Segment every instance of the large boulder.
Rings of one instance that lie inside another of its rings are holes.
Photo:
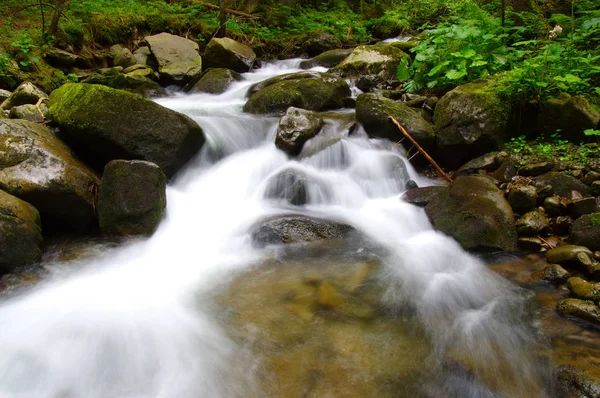
[[[42,123],[45,119],[46,115],[45,116],[44,109],[47,113],[47,107],[45,104],[41,104],[39,108],[35,105],[27,104],[23,105],[12,107],[9,113],[9,118],[14,119],[21,119],[30,121],[38,123]]]
[[[577,191],[584,195],[588,195],[590,192],[590,188],[567,172],[550,172],[539,176],[536,180],[536,186],[544,186],[548,185],[552,187],[554,194],[563,197],[568,197],[571,191]]]
[[[36,104],[41,99],[49,98],[46,94],[30,82],[24,82],[16,88],[7,99],[0,105],[0,109],[9,110],[13,107],[26,104]]]
[[[213,38],[208,44],[204,53],[204,62],[205,68],[227,68],[240,73],[247,72],[251,69],[257,55],[248,47],[230,38]]]
[[[113,45],[110,49],[110,53],[113,58],[113,66],[120,66],[124,68],[127,68],[136,64],[137,63],[137,59],[129,49],[121,45]]]
[[[554,133],[559,130],[562,137],[574,142],[578,143],[589,138],[584,135],[584,130],[589,129],[595,129],[600,121],[600,112],[596,111],[590,104],[584,96],[571,96],[565,93],[562,93],[556,97],[541,102],[538,120],[538,128],[542,131],[550,133]]]
[[[112,235],[129,235],[133,234],[150,235],[155,231],[163,216],[166,205],[166,177],[157,165],[151,162],[135,160],[134,161],[114,160],[106,165],[99,188],[97,208],[99,225],[104,233]]]
[[[167,33],[161,33],[159,34],[145,37],[144,41],[148,44],[154,61],[156,61],[161,79],[165,84],[184,84],[202,71],[202,59],[199,54],[199,46],[194,42],[185,38]]]
[[[43,58],[51,65],[55,67],[65,71],[71,69],[75,64],[77,59],[76,55],[66,51],[56,48],[50,48],[46,53]]]
[[[571,227],[570,232],[570,240],[572,244],[584,246],[592,250],[600,250],[600,212],[596,212],[596,213],[585,215],[576,220]]]
[[[559,302],[557,306],[557,312],[562,316],[575,318],[592,323],[593,324],[600,325],[600,309],[597,305],[590,301],[586,301],[578,299],[570,298]]]
[[[374,93],[358,95],[356,106],[356,118],[362,124],[369,136],[374,137],[386,138],[394,142],[400,141],[404,136],[393,122],[388,117],[393,116],[423,148],[428,151],[432,150],[435,146],[435,133],[431,124],[425,120],[417,110],[409,107],[400,101],[395,101]]]
[[[301,47],[301,51],[306,52],[308,56],[313,57],[326,51],[337,49],[341,47],[342,45],[341,41],[335,36],[329,33],[323,32],[319,32],[314,36],[309,38],[302,43]]]
[[[458,167],[466,161],[473,158],[498,149],[508,140],[509,118],[511,110],[510,102],[502,98],[485,82],[473,82],[455,88],[443,96],[436,105],[434,116],[438,153],[437,157],[441,163],[449,167]]]
[[[9,272],[15,267],[33,262],[40,258],[41,251],[41,245],[42,241],[40,217],[38,211],[31,205],[1,190],[0,191],[0,274]]]
[[[250,97],[259,91],[269,86],[283,81],[292,80],[308,79],[313,78],[332,77],[329,75],[327,75],[320,72],[315,72],[309,71],[307,72],[301,72],[289,73],[276,76],[269,78],[254,84],[250,86],[246,94],[246,97]]]
[[[295,80],[287,80],[272,84],[260,90],[251,96],[243,108],[245,112],[256,114],[282,114],[290,107],[295,107],[315,111],[321,111],[339,108],[343,108],[345,98],[351,95],[349,84],[344,80],[330,77],[324,77],[320,78],[311,78]]]
[[[94,192],[99,181],[94,172],[74,157],[69,148],[52,133],[49,129],[42,125],[22,120],[0,120],[0,182],[0,188],[30,203],[40,211],[45,224],[55,224],[59,227],[75,230],[86,230],[95,219],[94,208]]]
[[[397,69],[403,58],[410,62],[410,56],[396,47],[385,44],[378,44],[376,45],[364,45],[356,47],[348,57],[335,67],[330,70],[330,72],[345,77],[356,77],[364,75],[376,75],[388,79],[396,79],[396,75]]]
[[[275,145],[283,151],[293,156],[300,154],[303,146],[309,139],[317,135],[321,129],[324,123],[322,118],[313,112],[293,107],[289,107],[284,116],[280,119],[276,135]]]
[[[243,79],[239,73],[225,68],[211,68],[201,75],[199,79],[195,82],[193,81],[184,89],[190,93],[200,93],[200,92],[212,94],[220,94],[226,91],[231,84],[235,82]]]
[[[517,237],[512,209],[500,191],[490,179],[477,176],[460,176],[445,191],[438,194],[425,207],[426,212],[435,228],[452,237],[467,250],[482,251],[494,251],[498,250],[513,251],[517,249]]]
[[[305,243],[327,240],[335,240],[342,239],[354,229],[351,226],[327,220],[298,215],[286,215],[275,217],[264,221],[257,225],[251,234],[252,240],[254,244],[260,247],[267,245],[276,244]]]
[[[137,95],[99,85],[83,84],[66,84],[53,92],[50,98],[50,113],[53,120],[59,127],[61,135],[69,144],[99,168],[104,168],[105,164],[114,159],[137,159],[150,161],[158,164],[167,176],[171,176],[193,156],[198,152],[205,140],[202,130],[193,120],[184,115],[168,109]]]
[[[335,49],[333,50],[326,51],[318,55],[311,59],[300,62],[300,67],[303,69],[309,69],[317,66],[328,68],[333,68],[349,56],[353,49]]]
[[[108,73],[93,75],[81,82],[91,84],[96,84],[126,91],[146,97],[155,97],[162,96],[166,94],[165,90],[155,81],[138,73],[136,74],[137,71],[133,71],[129,74],[124,74],[113,70]]]

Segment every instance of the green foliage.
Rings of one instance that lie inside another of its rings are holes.
[[[14,52],[14,56],[18,63],[20,68],[24,70],[30,70],[30,69],[34,63],[38,63],[39,59],[31,54],[31,52],[34,46],[33,41],[29,34],[28,30],[24,29],[26,30],[22,30],[19,36],[16,40],[11,43],[12,48]]]

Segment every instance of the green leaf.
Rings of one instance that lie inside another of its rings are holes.
[[[408,61],[407,63],[404,58],[398,66],[397,71],[397,76],[398,80],[403,81],[408,80],[412,76],[412,72],[408,65]]]
[[[452,69],[445,74],[445,77],[451,80],[456,80],[466,76],[466,72],[464,71],[460,71],[453,69]]]
[[[475,61],[469,66],[472,67],[476,67],[486,65],[489,63],[487,61],[477,60],[479,61]]]
[[[461,54],[466,58],[471,58],[475,56],[477,54],[475,50],[471,49],[463,49],[462,51],[461,49]]]
[[[582,82],[582,79],[572,74],[566,74],[563,76],[555,76],[553,79],[560,82],[566,82],[564,83],[574,84]]]
[[[431,77],[438,73],[441,69],[450,64],[450,61],[445,61],[441,63],[436,65],[434,68],[432,68],[428,74],[429,77]]]
[[[436,86],[438,82],[437,80],[435,80],[428,82],[427,85],[428,88],[432,88]]]

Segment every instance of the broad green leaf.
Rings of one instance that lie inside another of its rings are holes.
[[[469,66],[474,67],[476,67],[486,65],[489,63],[487,61],[477,60],[479,61],[475,61]]]
[[[471,58],[475,56],[477,54],[475,50],[471,49],[463,49],[462,51],[461,49],[461,53],[464,57],[468,58]]]
[[[467,72],[463,71],[459,71],[454,69],[452,69],[445,74],[445,77],[451,80],[456,80],[461,78],[465,76]]]
[[[412,76],[412,72],[408,65],[408,63],[405,57],[400,63],[398,66],[397,71],[397,76],[398,80],[402,81],[407,80]]]
[[[450,62],[449,61],[445,61],[441,63],[432,68],[428,74],[429,77],[433,76],[438,73],[441,69],[450,64]]]
[[[437,80],[435,80],[428,82],[427,85],[428,88],[432,88],[436,86],[438,82]]]

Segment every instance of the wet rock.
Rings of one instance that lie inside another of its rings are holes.
[[[66,51],[56,48],[51,48],[45,53],[44,58],[49,64],[64,71],[67,71],[75,65],[77,59],[76,55]]]
[[[578,180],[582,180],[583,178],[583,170],[579,169],[574,169],[576,170],[572,170],[571,173],[573,176],[574,177],[578,179]]]
[[[46,94],[30,82],[24,82],[0,105],[0,109],[9,110],[13,107],[21,105],[30,104],[37,104],[40,99],[49,98]]]
[[[471,160],[466,163],[459,168],[456,172],[456,176],[467,175],[474,175],[479,174],[480,170],[492,171],[498,169],[504,161],[508,158],[508,154],[505,152],[500,152],[498,153],[489,153]]]
[[[550,161],[544,161],[546,162],[541,162],[529,164],[523,166],[519,169],[518,174],[522,176],[538,176],[545,173],[552,171],[554,167],[554,163]]]
[[[567,208],[570,214],[574,218],[578,218],[585,215],[597,212],[600,210],[596,201],[595,197],[588,197],[584,198],[580,198],[568,201]]]
[[[307,185],[308,184],[306,175],[300,171],[289,169],[281,172],[272,178],[270,180],[265,191],[265,197],[272,199],[283,200],[293,205],[299,206],[304,205],[309,202],[309,197]]]
[[[55,123],[59,126],[62,137],[85,158],[101,169],[112,159],[138,159],[154,162],[170,177],[193,156],[198,152],[205,140],[202,130],[193,120],[186,116],[163,107],[142,97],[122,91],[98,85],[82,84],[66,84],[53,92],[50,98],[50,113]]]
[[[318,241],[343,239],[347,234],[354,229],[350,226],[332,221],[303,216],[293,215],[280,216],[261,222],[254,230],[251,235],[253,241],[256,246],[261,247],[273,244],[284,244],[314,242]]]
[[[120,66],[124,68],[124,69],[136,64],[138,59],[134,56],[128,48],[118,44],[114,45],[110,49],[110,53],[113,58],[113,66]]]
[[[558,216],[555,221],[555,232],[558,234],[568,234],[569,231],[573,223],[573,219],[571,217],[567,216]]]
[[[97,208],[99,225],[103,233],[111,235],[151,235],[162,219],[166,204],[166,177],[157,165],[151,162],[135,160],[134,161],[114,160],[106,165],[99,188]]]
[[[133,52],[133,54],[136,60],[136,64],[147,65],[151,65],[151,61],[149,64],[149,58],[152,54],[149,47],[147,46],[141,46]]]
[[[598,292],[598,284],[593,284],[579,277],[572,277],[567,280],[566,285],[567,287],[575,298],[583,300],[595,300],[600,299],[600,295]]]
[[[585,246],[592,250],[600,250],[600,211],[592,214],[582,216],[573,223],[570,229],[570,233],[569,237],[571,242],[575,245]]]
[[[538,197],[537,192],[534,186],[528,185],[516,185],[510,189],[508,197],[508,201],[512,207],[517,213],[522,214],[532,209],[536,206]]]
[[[519,237],[518,242],[519,247],[524,250],[537,252],[537,251],[541,250],[542,246],[542,242],[541,239],[534,237],[530,237],[522,236],[524,237]]]
[[[574,190],[583,194],[584,196],[589,195],[589,187],[578,180],[568,173],[564,172],[552,172],[541,175],[537,179],[536,184],[545,185],[551,185],[554,190],[554,194],[563,197],[569,196],[570,192]]]
[[[251,85],[246,94],[246,97],[250,97],[259,91],[273,84],[285,81],[292,80],[296,80],[318,78],[330,77],[332,76],[319,72],[306,71],[302,72],[290,73],[272,77]]]
[[[406,191],[402,196],[402,200],[420,207],[424,207],[438,195],[447,190],[447,187],[441,186],[428,186],[430,187],[413,188]]]
[[[226,91],[231,84],[237,81],[243,80],[242,76],[238,73],[229,69],[223,68],[212,68],[202,74],[197,82],[192,81],[193,85],[186,87],[186,91],[190,93],[197,93],[202,92],[212,94],[220,94]]]
[[[256,58],[256,54],[248,47],[230,38],[212,38],[208,44],[204,53],[204,66],[206,69],[211,68],[226,68],[234,71],[240,73],[248,72],[251,68]]]
[[[596,397],[600,396],[600,384],[598,381],[591,378],[582,371],[571,366],[562,366],[557,371],[557,375],[559,386],[564,392],[564,396],[582,398]]]
[[[590,186],[590,193],[595,196],[600,196],[600,181],[594,181]]]
[[[252,95],[244,106],[243,111],[254,114],[282,114],[290,107],[294,107],[314,111],[321,111],[340,108],[344,106],[344,98],[350,96],[350,88],[345,80],[326,77],[324,78],[311,78],[295,80],[285,80],[270,85]]]
[[[332,50],[339,49],[342,45],[341,41],[335,36],[329,33],[324,32],[320,32],[312,37],[304,41],[301,46],[301,51],[307,53],[311,57],[316,56],[324,52]]]
[[[557,97],[551,98],[541,102],[538,120],[538,128],[543,132],[553,133],[560,129],[561,136],[573,142],[578,143],[587,139],[583,132],[585,129],[595,129],[600,121],[600,112],[596,111],[582,95],[572,96],[561,92]]]
[[[551,196],[546,198],[545,198],[543,202],[543,206],[545,209],[548,215],[553,216],[557,216],[561,214],[562,210],[560,201],[560,197],[556,196]]]
[[[546,259],[551,263],[556,263],[561,264],[570,262],[577,261],[578,254],[583,253],[590,255],[592,255],[592,251],[583,246],[571,245],[563,245],[550,250],[546,254]]]
[[[467,160],[497,149],[508,140],[509,118],[512,105],[500,96],[497,91],[484,82],[474,82],[459,86],[446,94],[442,97],[435,108],[434,117],[439,162],[449,167],[458,167]]]
[[[497,170],[489,174],[489,176],[502,183],[506,183],[512,180],[513,177],[517,175],[517,169],[514,160],[511,158],[507,158],[509,159],[504,160]],[[539,191],[538,194],[539,197]]]
[[[94,75],[82,81],[82,83],[103,85],[104,86],[127,91],[136,94],[146,97],[158,97],[166,94],[165,90],[155,81],[138,73],[133,72],[129,74],[124,74],[115,71],[101,75]]]
[[[322,118],[313,112],[298,108],[290,107],[286,112],[284,116],[280,119],[276,135],[276,139],[275,143],[276,147],[292,156],[300,155],[303,145],[310,139],[317,135],[321,129],[324,123]]]
[[[148,44],[153,57],[156,61],[158,65],[158,71],[162,82],[167,85],[172,84],[183,85],[201,72],[202,66],[202,59],[198,53],[199,47],[195,42],[184,38],[166,33],[159,34],[145,37],[144,42]]]
[[[418,184],[413,180],[408,180],[405,184],[405,189],[408,190],[416,188],[418,188]]]
[[[344,59],[340,64],[330,70],[330,73],[336,74],[343,77],[350,77],[368,75],[376,75],[386,79],[396,79],[396,72],[401,61],[404,59],[410,60],[410,56],[396,47],[385,44],[379,44],[377,45],[364,45],[356,47],[349,56]]]
[[[560,315],[567,317],[572,317],[595,324],[600,324],[600,309],[598,306],[591,302],[578,299],[569,298],[559,302],[557,306],[557,310]]]
[[[0,104],[6,100],[11,94],[11,92],[7,90],[1,89],[0,90]]]
[[[9,115],[9,119],[21,119],[26,120],[37,123],[42,123],[45,119],[44,109],[47,113],[48,107],[44,104],[40,104],[40,109],[35,105],[29,104],[25,104],[27,105],[22,105],[11,108]]]
[[[377,94],[362,94],[357,97],[356,112],[356,119],[362,124],[369,136],[373,137],[386,138],[394,142],[401,140],[404,136],[393,122],[389,119],[389,115],[395,118],[407,131],[425,150],[429,151],[435,147],[435,133],[432,125],[423,118],[418,111],[407,106],[403,103],[399,101],[394,101]]]
[[[597,172],[592,170],[587,173],[584,178],[583,181],[585,184],[590,185],[594,182],[596,181],[600,181],[600,172]]]
[[[494,250],[515,251],[517,246],[517,236],[513,219],[513,212],[509,204],[492,181],[484,177],[472,176],[463,176],[458,178],[445,190],[428,203],[425,209],[435,228],[454,238],[467,250]]]
[[[568,271],[558,264],[551,264],[544,268],[543,273],[543,279],[551,282],[559,284],[565,282],[569,278],[570,274]]]
[[[21,120],[0,120],[0,182],[1,189],[30,203],[40,211],[45,225],[57,223],[57,226],[63,229],[82,230],[88,228],[95,218],[94,209],[94,189],[98,183],[98,179],[94,172],[74,157],[70,149],[43,125]]]
[[[535,181],[534,184],[538,194],[538,201],[539,201],[543,202],[547,198],[554,195],[554,187],[547,182],[543,181]]]
[[[517,221],[516,225],[517,231],[519,235],[528,236],[533,236],[539,234],[543,231],[547,230],[549,226],[549,220],[544,214],[537,210],[533,210],[525,214]]]
[[[19,266],[31,263],[38,260],[40,256],[42,239],[40,217],[38,211],[30,204],[1,190],[0,191],[0,275],[9,272]]]
[[[336,66],[348,56],[349,56],[353,49],[336,49],[323,52],[311,59],[300,62],[300,68],[305,69],[310,69],[319,66],[327,68],[331,68]]]

